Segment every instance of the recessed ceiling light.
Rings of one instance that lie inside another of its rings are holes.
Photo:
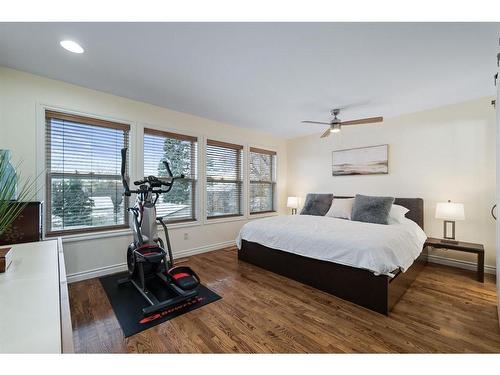
[[[84,52],[84,49],[77,43],[73,41],[69,40],[62,40],[64,41],[60,41],[60,45],[65,49],[71,52],[75,53],[80,54]]]

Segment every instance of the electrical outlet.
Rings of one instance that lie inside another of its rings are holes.
[[[184,240],[188,240],[189,238],[188,233],[184,233]]]

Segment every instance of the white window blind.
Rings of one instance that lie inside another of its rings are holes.
[[[197,138],[195,137],[145,128],[144,131],[144,175],[163,176],[167,176],[165,166],[163,161],[168,159],[173,175],[179,175],[184,174],[185,178],[181,179],[175,181],[172,190],[168,193],[161,196],[156,204],[157,216],[161,216],[168,222],[174,222],[191,221],[196,220],[196,206],[197,160]]]
[[[46,222],[48,235],[54,235],[94,231],[115,228],[127,227],[128,219],[126,212],[128,201],[124,199],[120,173],[121,161],[121,148],[128,147],[129,125],[46,110]]]
[[[275,211],[274,204],[275,199],[276,163],[276,152],[250,147],[249,166],[250,192],[249,196],[250,204],[250,214],[269,212]]]
[[[208,219],[225,217],[238,216],[242,216],[242,152],[243,146],[211,140],[207,140],[206,153],[206,176],[207,180],[206,187],[206,214]]]

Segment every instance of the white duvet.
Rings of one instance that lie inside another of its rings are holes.
[[[317,259],[369,270],[377,274],[383,274],[391,276],[393,271],[400,269],[404,272],[408,269],[421,252],[426,239],[425,232],[414,222],[405,218],[403,223],[387,225],[373,224],[321,216],[299,215],[286,215],[253,220],[242,227],[236,240],[238,248],[241,249],[242,240],[258,243],[267,247]]]

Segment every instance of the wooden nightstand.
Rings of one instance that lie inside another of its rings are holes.
[[[477,254],[478,259],[477,264],[477,280],[484,283],[484,248],[482,244],[471,243],[458,241],[458,243],[442,242],[442,239],[432,238],[428,238],[426,241],[424,246],[428,246],[437,249],[443,249],[459,251]]]

